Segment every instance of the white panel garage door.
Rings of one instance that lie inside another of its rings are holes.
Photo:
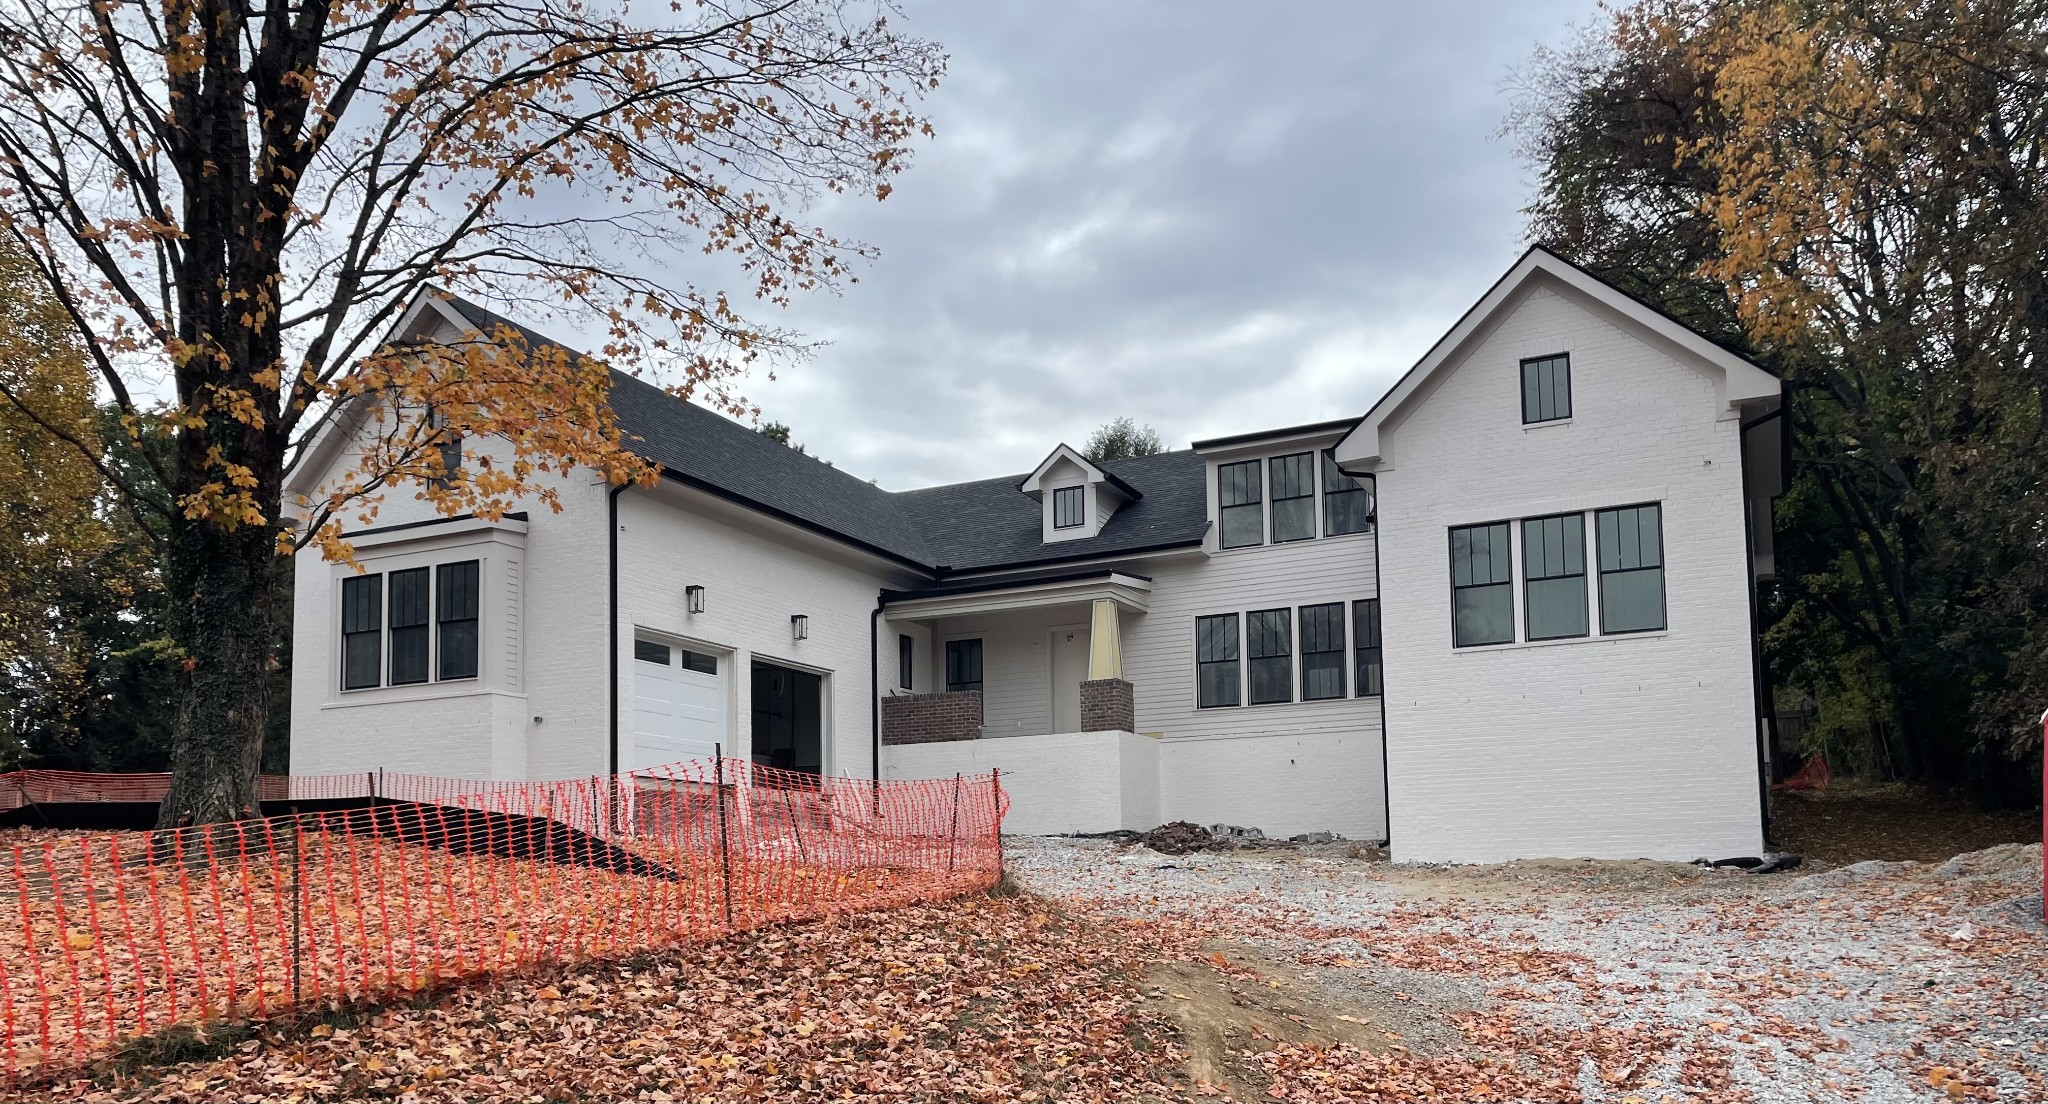
[[[726,682],[728,662],[723,658],[654,641],[636,640],[634,669],[635,733],[631,769],[641,769],[684,760],[711,757],[718,744],[728,742],[726,720],[727,699]]]

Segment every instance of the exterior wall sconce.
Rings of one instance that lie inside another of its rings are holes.
[[[704,586],[698,585],[690,585],[685,587],[687,613],[696,614],[705,612],[706,606],[706,590]]]
[[[808,638],[808,624],[809,620],[807,615],[791,615],[792,639],[799,642]]]

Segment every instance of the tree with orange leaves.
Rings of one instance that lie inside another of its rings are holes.
[[[177,433],[176,454],[141,475],[88,459],[128,506],[164,519],[163,571],[183,673],[163,825],[220,821],[254,810],[275,617],[274,560],[309,545],[342,556],[338,517],[370,514],[384,494],[414,488],[445,513],[503,514],[521,496],[547,497],[547,474],[581,466],[617,483],[654,475],[622,445],[606,404],[607,366],[479,333],[445,345],[387,345],[398,312],[431,287],[580,312],[607,322],[606,362],[735,409],[735,376],[752,357],[794,347],[791,336],[748,318],[745,299],[780,306],[797,290],[836,289],[872,251],[795,217],[822,193],[886,194],[926,125],[913,108],[944,70],[939,49],[894,29],[890,0],[699,0],[660,11],[625,0],[8,0],[0,25],[0,222],[84,336],[99,384],[133,427],[160,417]],[[354,468],[302,503],[281,503],[283,476],[296,453],[339,416],[376,409],[378,431]],[[458,435],[505,441],[510,458],[484,469],[444,471],[441,446]],[[729,261],[741,284],[732,295],[675,274],[704,256]]]

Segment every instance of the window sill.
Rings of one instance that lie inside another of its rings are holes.
[[[1335,542],[1339,543],[1355,541],[1372,537],[1375,531],[1371,527],[1360,532],[1301,539],[1279,542],[1269,542],[1225,548],[1220,547],[1210,553],[1211,557],[1257,552],[1284,547],[1315,546]]]
[[[1197,712],[1217,712],[1233,710],[1252,709],[1265,710],[1307,705],[1333,705],[1348,702],[1360,702],[1377,700],[1381,695],[1348,695],[1344,697],[1323,698],[1277,702],[1250,703],[1234,705],[1197,706]]]
[[[338,692],[340,696],[321,705],[319,709],[326,710],[385,704],[412,703],[494,695],[513,697],[525,697],[518,693],[484,686],[474,679],[425,684],[358,689]]]
[[[1451,650],[1454,655],[1490,653],[1560,646],[1580,645],[1641,639],[1659,639],[1670,635],[1668,629],[1638,632],[1605,634],[1534,641],[1519,641],[1488,645],[1454,646]]]
[[[1554,427],[1569,426],[1572,422],[1573,418],[1568,417],[1556,419],[1532,423],[1524,423],[1522,428],[1525,433]]]

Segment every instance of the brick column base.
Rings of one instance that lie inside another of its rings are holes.
[[[1115,731],[1136,732],[1133,684],[1121,679],[1101,679],[1081,682],[1080,687],[1081,709],[1082,731]]]
[[[980,739],[982,719],[982,695],[978,690],[919,694],[901,694],[883,698],[881,703],[882,744],[893,745]]]

